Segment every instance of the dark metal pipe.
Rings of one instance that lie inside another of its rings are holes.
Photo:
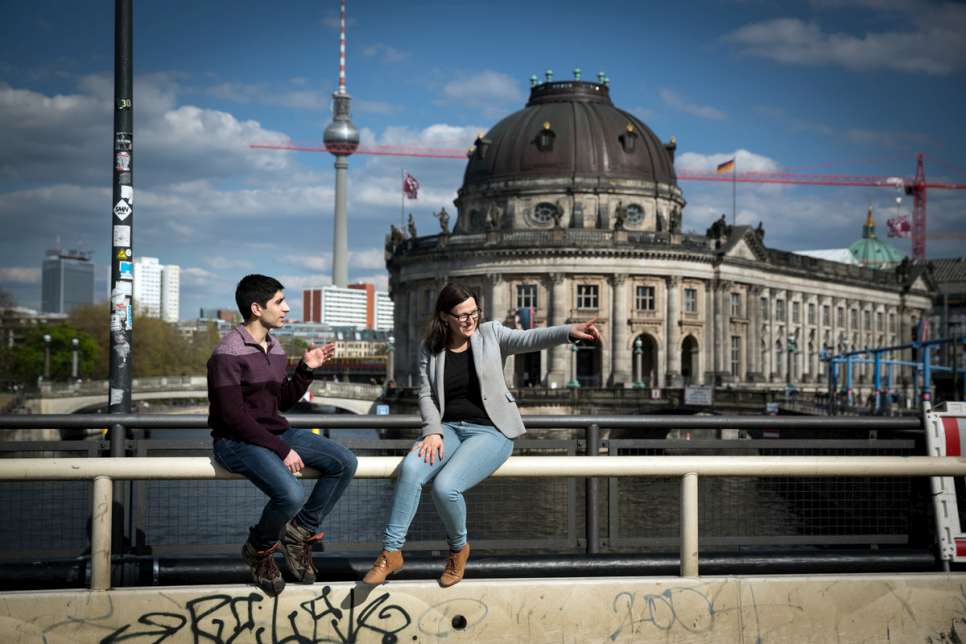
[[[589,556],[600,553],[598,512],[597,511],[599,499],[598,481],[597,477],[587,477],[585,481],[585,513],[586,551]],[[590,456],[598,456],[600,447],[600,433],[598,424],[589,424],[586,430],[586,454]]]
[[[530,429],[583,429],[593,424],[603,429],[617,428],[630,429],[746,429],[887,431],[922,430],[922,416],[896,417],[795,417],[737,416],[647,415],[607,416],[565,416],[533,415],[524,417],[525,426]],[[207,429],[207,417],[203,415],[151,414],[52,414],[48,415],[0,415],[0,429],[71,428],[89,428],[106,427],[117,424],[132,428],[157,429],[172,427]],[[286,417],[293,427],[314,428],[357,428],[416,429],[422,425],[418,415],[383,416],[339,414],[294,414]]]
[[[772,574],[848,574],[880,572],[898,573],[940,571],[935,556],[926,549],[905,548],[878,550],[839,550],[706,553],[700,555],[700,569],[703,575]],[[465,573],[468,579],[538,578],[622,576],[677,576],[679,569],[678,553],[657,553],[649,555],[584,555],[482,556],[473,558]],[[153,586],[233,584],[250,582],[250,573],[240,558],[211,556],[156,559],[151,556],[115,558],[114,568],[125,567],[124,576],[119,569],[113,577],[120,586]],[[83,587],[88,561],[74,559],[61,561],[0,564],[0,591]],[[360,580],[371,565],[371,557],[348,557],[315,555],[319,583]],[[407,557],[405,567],[392,578],[406,580],[436,579],[445,564],[443,557],[432,557],[420,554]]]

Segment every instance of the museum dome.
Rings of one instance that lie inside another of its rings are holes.
[[[867,218],[863,230],[863,237],[850,246],[849,250],[860,266],[877,269],[891,269],[898,265],[903,259],[903,255],[891,244],[877,238],[874,219],[871,208],[867,212]]]
[[[676,186],[673,156],[674,143],[665,144],[638,118],[614,105],[610,98],[608,82],[566,81],[533,84],[527,106],[504,118],[478,139],[470,151],[463,182],[464,187],[491,183],[505,178],[522,179],[565,178],[645,181]]]

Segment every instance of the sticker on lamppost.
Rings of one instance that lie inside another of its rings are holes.
[[[122,280],[133,280],[133,262],[129,261],[120,261],[118,271],[119,269],[119,278]]]
[[[132,209],[128,202],[122,199],[117,202],[113,209],[113,213],[118,219],[122,221],[126,220],[128,216],[132,213]]]
[[[113,228],[113,247],[131,247],[131,226],[125,225],[115,225]]]

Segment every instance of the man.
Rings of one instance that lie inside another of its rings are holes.
[[[317,348],[309,346],[291,378],[286,376],[287,362],[285,352],[269,331],[283,327],[289,308],[280,282],[264,275],[248,275],[237,284],[235,299],[244,321],[224,336],[208,361],[209,424],[214,442],[214,457],[225,469],[245,476],[270,498],[257,524],[250,528],[249,538],[242,548],[242,557],[251,569],[254,582],[268,595],[278,595],[286,585],[272,557],[275,550],[280,548],[290,572],[300,583],[314,583],[316,571],[312,559],[312,545],[322,539],[321,523],[343,493],[356,471],[356,457],[343,446],[303,429],[292,429],[281,414],[301,399],[312,380],[312,371],[334,356],[334,343]],[[311,493],[303,503],[303,486],[295,474],[308,466],[321,473]]]

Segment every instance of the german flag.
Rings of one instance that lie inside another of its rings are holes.
[[[721,174],[731,172],[735,169],[735,158],[724,162],[718,165],[716,169],[717,173]]]

